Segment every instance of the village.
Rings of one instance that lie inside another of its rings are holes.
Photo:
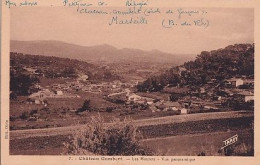
[[[96,94],[103,98],[103,99],[116,104],[123,104],[126,106],[136,104],[141,105],[151,112],[156,113],[167,111],[171,111],[176,112],[173,114],[184,114],[208,112],[213,112],[230,110],[234,110],[231,104],[235,101],[237,102],[233,103],[239,105],[243,104],[248,106],[239,106],[246,110],[253,109],[254,93],[254,80],[247,77],[236,78],[234,77],[226,80],[221,84],[217,84],[215,79],[210,80],[207,84],[196,89],[191,89],[189,86],[175,87],[166,86],[161,93],[154,93],[150,92],[142,93],[135,90],[139,82],[137,81],[129,81],[128,83],[124,83],[119,80],[94,84],[89,82],[87,75],[80,75],[76,80],[67,82],[62,84],[52,84],[49,86],[43,87],[39,84],[34,84],[38,91],[28,96],[28,103],[33,104],[43,104],[44,106],[48,106],[47,100],[63,98],[80,98],[81,96],[75,93],[78,91],[89,93]]]

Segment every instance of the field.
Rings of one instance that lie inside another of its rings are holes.
[[[142,145],[156,151],[156,155],[196,155],[203,152],[207,155],[224,155],[218,152],[218,150],[222,145],[222,141],[236,134],[239,134],[239,146],[244,152],[245,148],[251,151],[253,148],[253,133],[252,129],[253,117],[253,113],[237,112],[217,112],[219,113],[199,114],[172,116],[163,117],[148,119],[143,119],[135,120],[134,122],[139,128],[143,135]],[[11,139],[10,144],[10,154],[17,155],[57,155],[62,154],[65,150],[63,143],[69,140],[69,137],[73,131],[77,130],[83,126],[80,125],[74,126],[55,128],[43,129],[23,130],[11,131],[10,136]],[[252,155],[252,153],[247,153],[247,155]],[[242,155],[244,153],[237,153]]]
[[[147,147],[155,151],[160,155],[171,156],[173,155],[178,156],[196,156],[203,152],[207,156],[216,155],[223,156],[223,152],[219,152],[221,147],[223,147],[223,141],[237,134],[239,138],[237,146],[240,148],[237,154],[242,155],[246,152],[250,152],[253,148],[253,137],[252,132],[249,128],[244,130],[231,131],[223,132],[205,133],[201,134],[183,135],[158,138],[147,139],[142,141],[142,145]]]

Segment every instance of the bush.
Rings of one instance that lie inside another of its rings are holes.
[[[25,120],[27,120],[29,117],[29,113],[26,111],[24,112],[20,115],[20,119]]]
[[[111,113],[112,112],[114,108],[112,107],[107,107],[106,110],[106,112],[110,112]]]
[[[34,110],[33,110],[28,114],[31,116],[38,113],[38,110],[36,109]]]
[[[10,121],[14,121],[18,118],[16,116],[12,115],[10,115]]]
[[[140,146],[139,141],[140,137],[140,133],[137,131],[137,127],[134,126],[130,120],[124,120],[123,122],[119,122],[119,120],[113,120],[113,122],[105,125],[103,119],[100,115],[97,117],[92,117],[89,125],[80,130],[74,134],[70,142],[65,143],[67,150],[67,154],[79,155],[80,154],[88,154],[91,152],[98,155],[123,155],[127,156],[132,155],[151,155],[152,153],[146,150]]]
[[[77,113],[87,111],[91,112],[89,111],[91,111],[90,104],[90,100],[88,99],[86,99],[83,104],[84,105],[75,112]]]

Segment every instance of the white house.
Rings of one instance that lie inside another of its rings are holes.
[[[59,90],[57,90],[56,89],[55,94],[59,96],[63,95],[63,91]]]
[[[242,79],[238,78],[232,78],[226,81],[233,87],[239,87],[237,86],[243,85],[244,81]]]
[[[137,101],[141,99],[142,97],[137,95],[133,93],[134,94],[130,94],[128,97],[128,100],[131,101]]]
[[[28,97],[29,100],[34,102],[36,104],[44,104],[44,101],[49,97],[53,96],[53,93],[51,92],[49,91],[51,90],[45,89],[42,90],[32,94]]]
[[[188,109],[184,108],[181,109],[181,114],[187,114],[188,113]]]

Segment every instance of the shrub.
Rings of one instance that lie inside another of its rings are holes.
[[[10,115],[10,121],[14,121],[18,118],[16,116],[12,115]]]
[[[89,125],[83,128],[74,134],[69,143],[65,143],[67,150],[67,154],[74,154],[72,155],[81,154],[89,154],[89,152],[99,155],[123,155],[127,156],[132,155],[151,155],[152,153],[146,150],[139,145],[140,134],[137,130],[137,126],[136,128],[131,121],[125,119],[122,123],[117,119],[113,120],[113,122],[105,125],[103,119],[99,114],[98,117],[92,117]]]
[[[112,112],[114,108],[112,107],[107,107],[106,110],[106,112]]]
[[[36,109],[34,110],[33,110],[28,114],[31,116],[38,113],[38,110]]]
[[[86,99],[83,104],[84,105],[75,112],[77,113],[87,111],[91,112],[89,111],[91,111],[90,104],[90,99]]]
[[[24,112],[20,115],[20,119],[25,120],[27,120],[29,117],[29,113],[26,111]]]

